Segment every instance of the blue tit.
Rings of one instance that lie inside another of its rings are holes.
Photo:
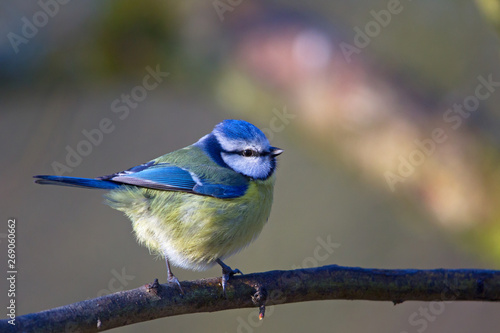
[[[36,183],[111,190],[106,195],[106,203],[113,208],[122,211],[130,218],[138,242],[146,246],[152,253],[165,257],[169,282],[177,284],[182,292],[181,285],[172,272],[170,264],[192,270],[205,270],[217,263],[222,267],[222,288],[225,295],[228,278],[236,273],[242,273],[237,269],[232,269],[221,261],[245,247],[258,236],[269,217],[273,199],[273,190],[275,181],[276,159],[284,150],[271,146],[263,131],[243,120],[225,120],[214,127],[213,131],[193,144],[124,171],[92,179],[45,175],[36,176]]]

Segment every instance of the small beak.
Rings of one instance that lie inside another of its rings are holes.
[[[274,157],[275,157],[283,153],[284,150],[276,147],[271,147],[270,152],[271,156]]]

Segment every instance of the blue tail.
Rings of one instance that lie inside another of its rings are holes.
[[[122,185],[111,181],[94,179],[85,178],[67,177],[60,176],[42,175],[38,175],[33,178],[37,178],[36,183],[41,184],[45,184],[76,187],[87,188],[110,189],[116,189]]]

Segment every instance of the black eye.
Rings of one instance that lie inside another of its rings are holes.
[[[245,157],[254,157],[258,156],[258,152],[254,150],[250,149],[246,149],[242,151],[241,155]]]

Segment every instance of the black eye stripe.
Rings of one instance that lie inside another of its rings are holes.
[[[221,152],[228,154],[236,155],[240,155],[246,157],[255,157],[266,156],[270,154],[269,152],[260,152],[256,150],[252,149],[246,149],[242,150],[238,150],[228,151],[224,150]],[[251,151],[252,153],[247,155],[244,153],[248,151]]]

